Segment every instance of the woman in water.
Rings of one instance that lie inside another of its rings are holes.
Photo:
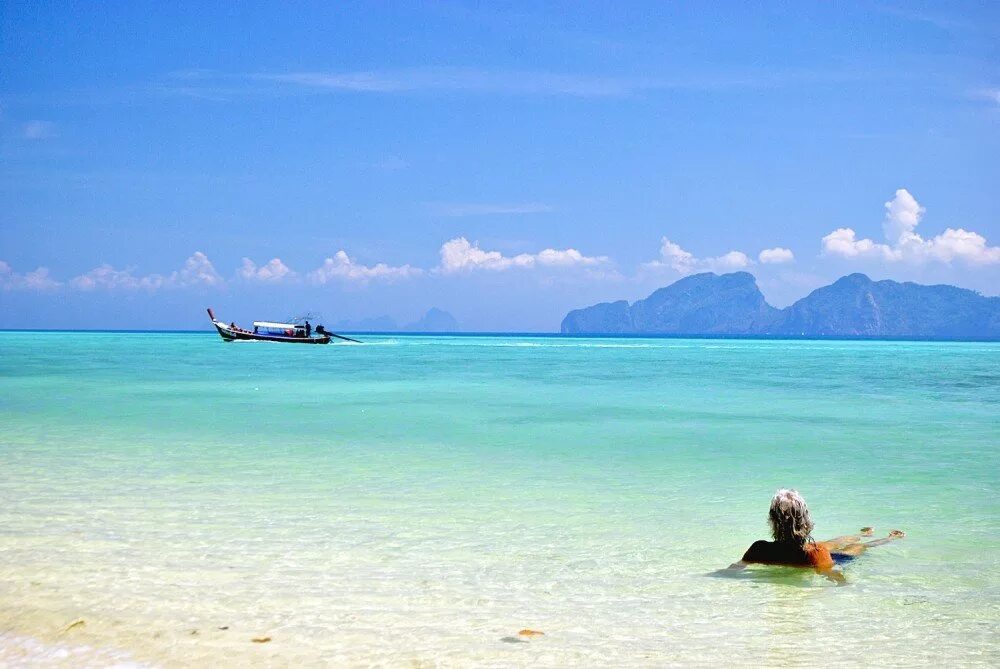
[[[797,491],[789,489],[779,489],[772,499],[769,514],[769,520],[774,541],[759,540],[752,544],[740,561],[731,565],[729,569],[742,569],[753,563],[812,568],[834,581],[843,582],[843,574],[833,569],[834,565],[853,559],[870,547],[884,544],[903,537],[905,533],[894,529],[887,537],[862,543],[862,537],[872,536],[872,528],[863,528],[860,534],[844,536],[821,542],[815,542],[810,535],[814,527],[806,502]]]

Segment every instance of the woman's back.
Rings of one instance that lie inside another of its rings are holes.
[[[811,542],[800,545],[789,542],[776,542],[760,540],[753,543],[743,556],[742,561],[748,563],[757,563],[818,568],[823,569],[832,567],[834,563],[829,551],[825,546]]]

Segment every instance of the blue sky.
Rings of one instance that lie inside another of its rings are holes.
[[[423,3],[7,3],[0,12],[0,327],[202,327],[204,306],[213,305],[222,318],[246,321],[313,311],[331,322],[387,315],[406,323],[434,305],[450,312],[469,330],[556,330],[566,310],[606,299],[636,299],[691,272],[745,269],[755,275],[769,301],[781,307],[845,273],[862,270],[875,278],[953,283],[989,294],[1000,293],[1000,6],[995,3],[618,3]]]

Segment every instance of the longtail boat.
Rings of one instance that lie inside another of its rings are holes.
[[[226,342],[241,341],[261,341],[283,343],[310,344],[329,344],[333,338],[356,343],[361,343],[356,340],[327,331],[320,325],[313,331],[308,322],[302,323],[284,323],[265,321],[253,321],[253,331],[239,327],[233,321],[229,324],[217,320],[212,309],[208,307],[207,312],[220,337]]]

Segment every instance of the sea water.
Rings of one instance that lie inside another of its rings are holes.
[[[362,345],[300,346],[222,342],[213,334],[0,332],[0,665],[81,666],[614,666],[997,665],[1000,661],[1000,502],[1000,344],[947,342],[371,336]],[[810,503],[819,540],[874,525],[876,537],[901,528],[907,538],[871,550],[844,568],[844,588],[806,570],[756,567],[734,576],[716,574],[766,533],[767,503],[777,487],[796,487]]]

